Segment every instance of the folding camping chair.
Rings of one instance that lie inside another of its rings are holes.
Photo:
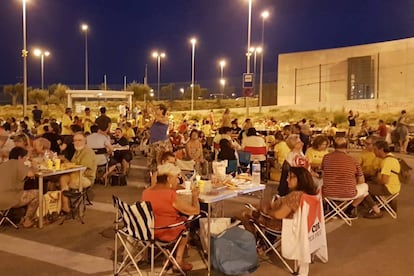
[[[397,214],[396,210],[393,209],[390,204],[392,200],[393,200],[400,194],[398,193],[390,195],[384,196],[386,195],[376,195],[375,198],[378,202],[378,205],[379,209],[383,208],[389,213],[391,217],[395,219],[397,218]]]
[[[346,208],[353,203],[354,199],[352,198],[340,198],[328,197],[324,197],[325,202],[329,205],[332,209],[328,211],[325,215],[325,222],[327,222],[336,216],[338,216],[343,220],[350,226],[352,225],[352,221],[349,217],[345,212]]]
[[[265,225],[260,223],[252,218],[250,221],[253,225],[257,232],[259,239],[257,242],[257,247],[263,245],[265,249],[264,253],[273,252],[281,261],[284,265],[289,271],[290,273],[294,273],[294,271],[291,267],[282,256],[280,252],[281,238],[281,232],[270,228]],[[250,204],[245,204],[244,206],[253,212],[259,212],[255,207]],[[266,214],[260,213],[262,216],[271,218]]]
[[[0,226],[5,222],[6,222],[10,223],[13,227],[17,229],[20,228],[8,217],[9,211],[10,213],[11,208],[3,209],[2,207],[0,210]]]
[[[328,257],[326,233],[322,202],[320,195],[310,195],[304,194],[301,196],[300,207],[294,214],[292,219],[283,219],[282,228],[281,249],[283,258],[291,259],[295,261],[295,271],[297,275],[306,276],[309,274],[309,265],[315,255],[324,263],[328,262]]]
[[[128,267],[132,263],[139,275],[143,275],[136,261],[137,257],[142,255],[145,251],[151,247],[151,272],[154,272],[154,259],[155,261],[154,250],[156,246],[166,258],[166,260],[159,275],[161,275],[166,271],[167,267],[170,263],[176,266],[179,270],[181,274],[185,275],[185,273],[181,268],[174,257],[176,251],[181,240],[187,233],[183,231],[173,242],[165,242],[154,239],[154,229],[163,229],[176,227],[192,221],[199,218],[201,216],[190,216],[186,221],[162,227],[154,228],[154,216],[150,202],[137,202],[131,205],[121,201],[118,197],[113,196],[114,205],[117,210],[115,220],[115,238],[114,271],[114,275],[118,275]],[[118,264],[118,241],[123,245],[125,254],[120,265]]]

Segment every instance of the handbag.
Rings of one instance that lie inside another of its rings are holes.
[[[127,180],[125,175],[121,173],[116,173],[111,175],[109,181],[112,187],[113,186],[126,186],[127,184]]]

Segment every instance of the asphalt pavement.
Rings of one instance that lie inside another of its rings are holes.
[[[114,235],[113,226],[115,209],[112,205],[112,194],[116,195],[126,202],[139,201],[145,184],[144,179],[145,159],[138,155],[133,161],[127,187],[94,185],[90,194],[93,204],[87,207],[83,224],[76,220],[69,220],[60,225],[53,223],[42,228],[15,229],[10,226],[0,227],[0,275],[113,275],[112,269],[113,265],[112,258],[114,247]],[[337,218],[326,224],[327,231],[329,262],[324,264],[317,261],[310,266],[310,275],[376,275],[381,276],[396,275],[414,275],[414,222],[414,205],[412,204],[414,192],[413,176],[410,183],[403,185],[398,201],[398,219],[392,219],[385,211],[383,218],[375,220],[360,218],[354,221],[351,228]],[[259,269],[250,275],[290,275],[281,262],[272,256],[261,257]],[[225,201],[223,207],[226,216],[238,215],[242,210],[244,202],[257,203],[258,199],[252,196],[245,196]],[[206,266],[195,247],[190,247],[187,254],[189,262],[193,263],[195,269],[187,275],[207,275]],[[270,198],[276,188],[275,184],[269,183],[265,193],[265,198]],[[407,162],[414,168],[414,156],[404,156]],[[124,275],[138,275],[131,270]],[[212,275],[222,275],[216,271]]]

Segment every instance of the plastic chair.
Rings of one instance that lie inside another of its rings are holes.
[[[239,170],[242,172],[246,172],[249,170],[250,166],[250,162],[251,154],[250,152],[242,151],[237,151],[239,166]]]

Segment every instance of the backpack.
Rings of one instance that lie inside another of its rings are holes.
[[[211,244],[212,260],[212,264],[215,269],[227,275],[237,275],[251,273],[255,271],[259,266],[258,258],[256,250],[256,240],[253,234],[246,230],[238,227],[231,227],[222,234],[217,237],[212,237]]]
[[[391,156],[386,156],[392,158],[397,159],[400,165],[400,172],[398,173],[394,171],[390,171],[393,173],[398,175],[399,179],[400,182],[405,184],[409,183],[409,181],[411,177],[411,173],[412,169],[404,159],[400,158],[393,157]]]

